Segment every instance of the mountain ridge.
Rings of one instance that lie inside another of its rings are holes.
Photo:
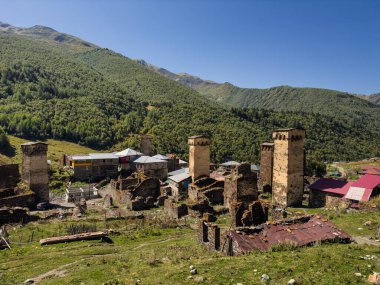
[[[231,89],[240,90],[244,93],[248,91],[265,92],[266,90],[270,90],[284,88],[290,88],[294,90],[323,90],[329,93],[332,92],[337,92],[348,95],[357,97],[378,105],[380,105],[379,93],[368,95],[357,94],[324,88],[308,87],[295,87],[287,85],[283,85],[266,88],[245,88],[234,85],[228,82],[220,83],[209,80],[205,80],[197,76],[192,75],[185,72],[177,73],[172,72],[164,68],[155,66],[155,65],[148,63],[142,59],[136,59],[137,62],[144,66],[145,66],[162,75],[194,89],[209,98],[218,101],[226,101],[225,103],[230,104],[234,100],[227,99],[236,94],[238,92],[226,91]],[[235,101],[234,108],[238,105]]]
[[[30,139],[43,139],[52,138],[76,142],[93,148],[108,149],[138,146],[138,133],[148,133],[153,135],[156,151],[160,153],[176,153],[186,160],[188,153],[187,137],[196,134],[203,134],[212,138],[212,160],[218,162],[230,160],[258,162],[259,158],[260,143],[270,140],[272,131],[277,128],[288,127],[303,127],[307,130],[306,153],[308,161],[319,164],[324,161],[349,160],[379,155],[380,151],[376,143],[380,138],[379,130],[369,125],[363,125],[362,121],[348,120],[344,117],[335,117],[296,111],[278,111],[249,108],[229,108],[209,100],[193,89],[163,76],[129,58],[108,49],[94,46],[84,48],[80,42],[59,42],[51,40],[50,31],[46,38],[0,32],[0,121],[0,125],[10,134]],[[358,109],[357,113],[365,120],[370,117]]]

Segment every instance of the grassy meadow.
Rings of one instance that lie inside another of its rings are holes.
[[[187,220],[187,226],[179,226],[172,222],[168,222],[163,219],[162,210],[149,211],[146,220],[117,220],[104,222],[97,214],[90,215],[78,222],[70,219],[33,222],[23,226],[17,225],[8,228],[13,249],[0,251],[0,284],[19,284],[29,278],[36,278],[39,284],[209,284],[261,284],[261,274],[269,274],[270,280],[265,284],[286,284],[292,278],[299,284],[366,284],[366,280],[373,271],[379,272],[380,268],[379,260],[380,254],[380,247],[352,244],[319,244],[314,246],[294,249],[278,249],[263,253],[257,252],[242,256],[228,257],[216,252],[211,252],[196,242],[196,231],[188,225],[196,220]],[[113,243],[108,243],[97,241],[85,241],[44,246],[40,246],[38,242],[40,238],[64,233],[66,228],[73,223],[96,225],[97,229],[112,229],[118,232],[110,235]],[[373,211],[345,213],[325,210],[324,214],[344,230],[354,236],[375,236],[376,225],[380,222],[379,213]],[[222,217],[218,220],[223,227],[222,232],[228,228],[228,217]],[[190,264],[197,268],[198,274],[190,277],[189,269]],[[362,258],[367,255],[376,257],[368,260]],[[366,221],[372,221],[371,225],[363,226]],[[362,277],[357,277],[354,273],[361,273]]]

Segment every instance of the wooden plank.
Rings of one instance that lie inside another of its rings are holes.
[[[107,236],[107,232],[98,231],[100,232],[81,233],[83,234],[68,235],[64,236],[54,237],[43,239],[40,240],[40,244],[43,245],[60,243],[76,241],[85,240],[99,239]]]

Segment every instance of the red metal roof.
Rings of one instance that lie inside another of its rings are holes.
[[[374,188],[380,184],[380,176],[376,175],[366,174],[362,176],[351,185],[355,187],[360,187],[369,189],[373,189]]]
[[[300,221],[291,220],[279,222],[275,224],[266,223],[253,229],[249,229],[245,234],[243,229],[239,230],[233,230],[227,231],[227,236],[232,239],[233,250],[235,254],[245,253],[257,250],[264,251],[268,250],[272,247],[279,244],[286,244],[291,242],[298,246],[304,246],[312,244],[319,241],[340,242],[348,243],[352,238],[346,233],[342,231],[335,225],[322,216],[315,215],[313,216],[304,217],[298,220]]]
[[[346,194],[348,189],[346,190],[341,187],[344,187],[347,183],[346,181],[329,178],[322,178],[317,181],[309,186],[309,188],[314,190],[318,190],[331,193],[340,194],[343,196]]]
[[[362,169],[361,173],[364,174],[380,175],[380,166],[363,166]]]
[[[376,188],[379,184],[380,186],[380,176],[378,175],[374,175],[366,174],[361,177],[356,181],[352,183],[347,192],[345,196],[345,198],[353,200],[362,201],[368,201],[370,198],[375,187]]]

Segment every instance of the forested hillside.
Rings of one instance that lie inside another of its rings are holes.
[[[258,162],[260,142],[269,141],[272,130],[279,127],[303,126],[307,132],[307,153],[310,161],[352,160],[379,155],[379,129],[369,125],[356,125],[354,121],[337,119],[332,116],[286,111],[279,112],[247,109],[229,109],[207,99],[192,89],[164,77],[126,57],[106,49],[79,44],[80,48],[74,43],[67,44],[28,36],[0,33],[0,125],[10,134],[31,139],[40,139],[51,138],[71,141],[99,149],[108,149],[117,146],[122,147],[136,143],[136,135],[141,132],[153,133],[156,150],[162,153],[176,152],[186,159],[188,150],[186,137],[196,134],[206,134],[212,137],[212,159],[217,162],[227,159],[244,160]]]
[[[348,93],[333,90],[313,88],[297,88],[289,86],[282,86],[265,89],[251,88],[241,88],[228,83],[222,84],[206,80],[184,73],[175,74],[165,69],[154,66],[142,60],[135,60],[140,64],[164,76],[191,88],[208,98],[232,107],[245,108],[256,108],[280,111],[298,111],[306,113],[327,115],[337,119],[352,123],[358,126],[365,126],[370,124],[380,128],[380,114],[379,97],[377,93],[370,96],[357,96]]]

